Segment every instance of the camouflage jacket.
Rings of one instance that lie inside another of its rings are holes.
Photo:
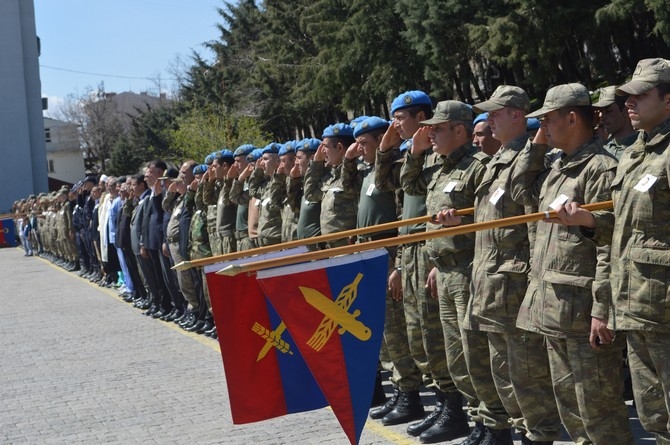
[[[206,207],[202,201],[202,191],[203,183],[201,182],[198,187],[198,191],[187,190],[184,200],[184,206],[187,207],[189,214],[193,215],[190,223],[189,238],[189,259],[198,259],[213,256],[209,242],[209,236],[207,231],[206,212]]]
[[[612,187],[616,217],[612,243],[612,286],[616,312],[616,328],[623,330],[651,330],[663,332],[670,332],[670,198],[670,119],[662,123],[649,134],[641,133],[637,141],[626,149],[621,159]]]
[[[517,327],[559,337],[587,335],[590,330],[591,316],[608,319],[609,315],[611,289],[609,281],[610,243],[614,220],[612,210],[593,211],[596,222],[595,230],[588,230],[581,227],[543,222],[538,223],[530,274],[531,284],[519,312]],[[553,164],[541,187],[538,199],[539,211],[550,210],[557,205],[572,202],[583,204],[605,201],[611,198],[610,188],[617,165],[616,159],[603,149],[601,141],[594,139],[583,145],[570,155],[565,154]]]
[[[489,156],[479,151],[468,142],[447,156],[438,155],[433,164],[425,166],[425,154],[418,156],[409,154],[401,171],[401,180],[405,194],[426,196],[427,214],[436,214],[441,210],[450,208],[461,209],[473,207],[475,199],[475,191],[481,182]],[[426,241],[427,253],[434,263],[439,263],[441,269],[452,266],[469,267],[474,253],[474,233],[453,236],[432,238]],[[462,224],[473,223],[473,216],[462,216]],[[439,225],[427,224],[427,231],[441,229]]]
[[[259,219],[258,220],[258,236],[262,246],[268,243],[276,243],[281,241],[282,229],[282,211],[287,192],[286,187],[286,175],[282,174],[275,174],[270,178],[265,176],[262,169],[256,168],[250,179],[249,185],[250,195],[258,200]]]
[[[323,161],[311,161],[305,176],[303,187],[305,200],[312,202],[321,202],[320,226],[322,234],[329,234],[354,229],[356,225],[356,221],[358,201],[358,190],[345,190],[342,181],[342,165],[327,169]]]
[[[472,281],[472,289],[466,317],[466,328],[486,331],[501,332],[515,329],[518,311],[525,294],[527,281],[525,275],[529,272],[530,251],[527,224],[519,224],[512,226],[476,231]],[[515,200],[514,179],[522,175],[528,178],[536,177],[546,170],[544,147],[532,146],[525,133],[499,150],[488,163],[482,179],[476,191],[474,221],[483,222],[530,213],[529,207]],[[523,278],[507,279],[508,274],[523,275]],[[522,171],[518,169],[519,161],[523,161]]]

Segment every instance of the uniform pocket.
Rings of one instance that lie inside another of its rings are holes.
[[[627,254],[630,260],[629,295],[629,306],[632,313],[641,315],[647,320],[652,322],[663,323],[667,322],[666,317],[670,303],[670,251],[667,247],[661,248],[656,248],[637,246],[632,246]]]

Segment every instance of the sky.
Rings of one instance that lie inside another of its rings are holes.
[[[68,95],[80,96],[89,89],[95,89],[102,81],[106,92],[149,92],[157,95],[159,90],[170,94],[174,89],[174,68],[179,66],[186,67],[190,66],[190,56],[194,50],[210,61],[213,55],[203,46],[204,42],[219,39],[217,26],[222,20],[216,9],[225,7],[224,0],[34,0],[36,26],[37,34],[41,41],[40,72],[43,97],[49,97],[49,110],[44,114],[51,115]]]

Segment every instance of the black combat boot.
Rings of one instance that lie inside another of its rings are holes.
[[[510,428],[502,429],[493,429],[486,427],[486,434],[484,439],[481,443],[481,445],[513,445],[513,442]]]
[[[451,440],[468,435],[470,430],[465,412],[463,410],[463,398],[459,391],[445,394],[445,400],[443,410],[432,426],[425,431],[420,436],[420,443],[433,443]]]
[[[385,404],[378,408],[370,410],[370,418],[375,419],[381,419],[394,409],[398,401],[399,395],[399,391],[397,387],[394,387],[394,391],[392,397],[387,400]]]
[[[400,391],[398,401],[394,409],[387,414],[382,419],[382,424],[387,426],[392,425],[396,425],[405,423],[420,419],[425,416],[425,411],[421,401],[420,395],[418,390],[413,391]]]
[[[483,424],[479,422],[475,422],[475,426],[472,430],[469,436],[459,445],[480,445],[483,440],[484,440],[486,432],[486,428]]]
[[[435,409],[419,422],[414,423],[409,425],[407,429],[407,433],[411,436],[418,436],[433,425],[441,413],[444,407],[445,393],[436,388],[435,393],[435,401],[436,399]]]

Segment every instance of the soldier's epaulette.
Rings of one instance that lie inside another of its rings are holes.
[[[481,151],[477,151],[477,152],[473,154],[473,158],[477,160],[483,164],[485,164],[489,162],[491,158],[490,156]]]

